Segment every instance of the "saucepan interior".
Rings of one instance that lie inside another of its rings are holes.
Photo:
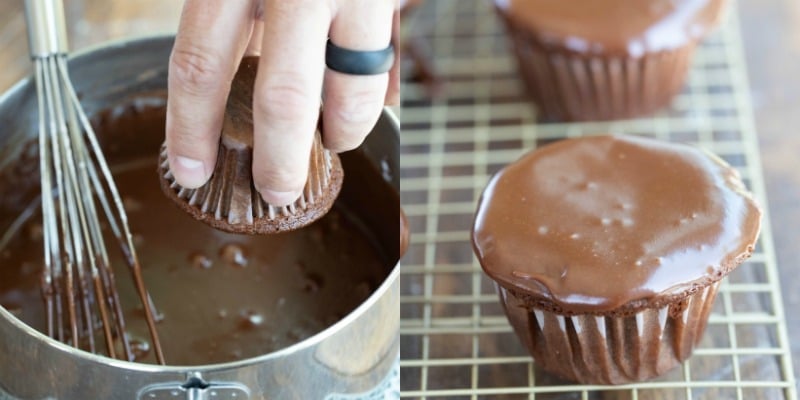
[[[357,215],[383,253],[393,261],[387,268],[384,279],[364,302],[336,323],[303,341],[277,351],[237,361],[196,366],[161,366],[115,360],[64,345],[31,328],[0,306],[0,388],[19,397],[104,398],[103,387],[115,387],[114,396],[136,397],[146,393],[148,387],[165,383],[183,383],[193,375],[209,382],[233,382],[243,385],[254,399],[261,393],[289,398],[320,398],[330,393],[354,393],[374,387],[389,371],[398,354],[398,335],[399,302],[397,254],[398,250],[399,126],[394,114],[385,110],[373,132],[356,152],[364,155],[374,169],[380,173],[390,190],[364,187],[358,184],[360,172],[351,173],[351,184],[346,180],[339,200],[350,210],[366,210]],[[70,59],[70,70],[74,84],[88,115],[93,116],[113,105],[123,103],[142,94],[165,93],[168,61],[173,37],[154,37],[114,43],[86,51]],[[0,192],[0,206],[21,213],[29,212],[39,197],[38,172],[38,150],[35,145],[38,126],[35,84],[26,78],[0,98],[0,174],[5,182],[12,182],[14,189]],[[0,232],[6,232],[14,226],[15,218],[0,217]],[[104,143],[110,147],[108,157],[113,165],[119,145]],[[43,375],[50,377],[33,384],[29,377]],[[345,155],[346,177],[353,158]],[[0,262],[0,268],[16,267]]]

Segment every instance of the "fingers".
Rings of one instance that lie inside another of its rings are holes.
[[[318,119],[326,40],[331,18],[329,2],[314,0],[264,0],[264,37],[261,48],[261,57],[254,95],[254,151],[253,176],[255,185],[266,202],[276,205],[287,205],[299,197],[306,180],[313,135]]]
[[[245,55],[252,56],[260,56],[264,32],[264,22],[263,18],[264,8],[264,4],[262,0],[252,0],[254,3],[254,23],[252,28],[248,45],[245,51]]]
[[[323,112],[324,140],[325,147],[333,151],[339,152],[353,149],[359,145],[374,126],[379,116],[386,97],[389,73],[365,76],[349,75],[326,69],[325,74],[324,108]],[[361,0],[346,2],[337,12],[331,25],[330,40],[339,47],[355,50],[379,50],[387,47],[391,38],[391,28],[395,6],[395,0]]]
[[[252,24],[254,9],[251,0],[186,0],[169,65],[167,118],[166,123],[166,142],[170,167],[178,183],[187,188],[195,188],[204,184],[213,172],[225,103],[228,95],[231,81],[245,48]]]
[[[261,47],[263,39],[264,29],[264,24],[263,20],[259,19],[255,20],[248,45],[245,51],[245,55],[250,56],[260,56],[261,52]]]

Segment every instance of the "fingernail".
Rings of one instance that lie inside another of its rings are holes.
[[[275,206],[284,206],[292,203],[298,199],[301,195],[301,191],[275,191],[267,189],[262,189],[260,193],[263,199],[268,203]]]
[[[205,171],[204,164],[202,161],[190,158],[179,156],[175,157],[175,159],[177,168],[173,168],[173,173],[180,184],[187,188],[197,188],[205,184],[208,178]]]

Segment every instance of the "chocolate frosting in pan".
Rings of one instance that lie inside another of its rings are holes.
[[[165,93],[138,96],[94,116],[95,128],[111,166],[125,204],[149,292],[162,318],[157,326],[168,365],[197,365],[238,360],[275,351],[304,340],[338,321],[364,302],[387,277],[397,260],[399,195],[362,151],[345,152],[340,159],[349,173],[339,198],[329,213],[305,228],[274,235],[239,235],[221,232],[182,213],[162,194],[155,172],[157,160],[153,157],[164,137],[165,115]],[[0,304],[35,329],[45,331],[45,318],[40,286],[42,259],[41,215],[34,199],[39,187],[37,152],[28,151],[0,172],[0,226],[7,226],[21,215],[25,217],[13,239],[0,252]],[[104,230],[137,363],[154,363],[144,319],[124,261],[109,230]]]
[[[722,278],[751,253],[759,232],[761,211],[744,187],[737,172],[720,159],[698,148],[637,137],[600,136],[561,141],[525,155],[492,178],[480,201],[473,227],[473,246],[484,271],[501,285],[543,306],[567,313],[601,313],[615,311],[621,307],[636,308],[656,306]]]
[[[525,25],[542,43],[565,48],[580,53],[620,53],[635,57],[651,52],[675,49],[689,42],[701,39],[715,25],[725,1],[721,0],[576,0],[569,1],[556,0],[493,0],[497,8],[515,24]]]

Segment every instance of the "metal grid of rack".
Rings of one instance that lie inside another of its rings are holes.
[[[697,50],[687,84],[670,107],[649,118],[598,123],[561,123],[537,124],[535,109],[526,97],[503,29],[487,0],[431,0],[404,22],[406,33],[423,44],[444,86],[441,94],[431,100],[424,85],[409,80],[403,83],[402,130],[402,204],[410,220],[411,244],[401,267],[401,389],[403,398],[506,399],[797,399],[768,214],[754,256],[723,281],[705,336],[692,358],[681,367],[654,381],[621,386],[585,386],[564,382],[539,371],[508,325],[490,280],[485,277],[474,258],[468,237],[476,202],[491,175],[532,148],[562,138],[604,132],[634,134],[697,144],[721,156],[738,169],[762,205],[767,205],[735,3],[731,7],[721,27]]]

